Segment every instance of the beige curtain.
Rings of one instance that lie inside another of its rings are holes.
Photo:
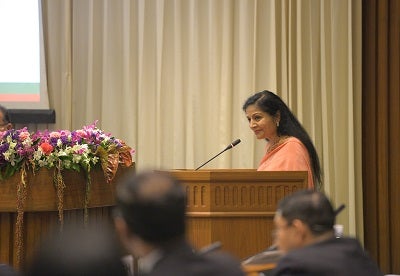
[[[75,129],[98,120],[98,126],[120,138],[136,149],[135,161],[139,170],[147,167],[166,169],[193,169],[220,151],[234,139],[240,138],[243,143],[209,163],[205,168],[255,168],[263,154],[264,142],[256,140],[250,131],[241,108],[246,98],[255,92],[266,89],[276,92],[286,101],[313,138],[323,166],[324,176],[324,189],[336,205],[344,203],[348,206],[338,218],[338,222],[345,225],[345,232],[362,237],[361,139],[361,1],[335,0],[326,1],[314,0],[291,1],[270,0],[87,0],[42,0],[46,59],[50,106],[56,110],[57,122],[51,128],[58,129],[62,128]]]

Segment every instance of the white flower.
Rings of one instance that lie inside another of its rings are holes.
[[[79,163],[82,157],[80,155],[74,154],[73,153],[72,161],[75,163]]]

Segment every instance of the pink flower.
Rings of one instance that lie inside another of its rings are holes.
[[[76,132],[75,132],[78,137],[82,138],[86,138],[88,136],[86,132],[87,131],[81,130],[76,130]]]
[[[62,136],[67,136],[71,134],[72,133],[68,130],[61,130],[60,133]]]
[[[81,155],[82,154],[86,151],[85,150],[84,148],[81,148],[76,151],[74,152]]]
[[[54,147],[50,144],[46,142],[43,143],[39,146],[43,152],[47,155],[48,155],[52,152],[53,148]]]
[[[23,141],[25,141],[29,136],[30,138],[30,133],[26,131],[24,131],[19,134],[19,138]]]
[[[60,138],[61,136],[62,135],[58,132],[54,131],[50,133],[50,137],[53,138]]]

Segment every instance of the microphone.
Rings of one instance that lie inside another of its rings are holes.
[[[241,142],[241,141],[242,140],[238,139],[234,141],[223,150],[213,157],[195,169],[196,170],[200,169],[202,167],[208,163],[221,154],[226,151],[232,148]]]
[[[345,204],[341,204],[335,211],[334,209],[334,215],[336,216],[345,208]]]

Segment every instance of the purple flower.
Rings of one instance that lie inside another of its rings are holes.
[[[131,156],[135,151],[126,145],[120,140],[113,137],[110,133],[106,133],[96,127],[97,121],[92,124],[74,131],[65,130],[53,131],[46,130],[33,133],[29,133],[27,128],[16,130],[8,130],[0,133],[0,176],[18,171],[24,162],[36,169],[43,167],[51,168],[56,166],[65,169],[90,171],[90,169],[98,164],[102,154],[102,162],[104,162],[104,153],[109,153],[124,152],[124,164],[126,164],[126,152],[131,153],[127,156]],[[97,151],[100,146],[102,151]]]

